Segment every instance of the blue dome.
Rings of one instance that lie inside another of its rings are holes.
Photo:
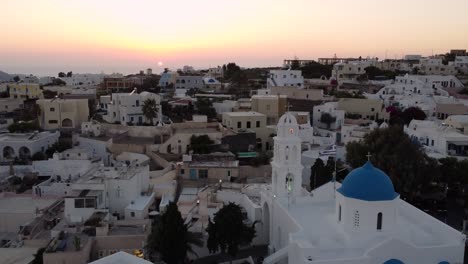
[[[367,162],[365,165],[352,171],[347,175],[338,191],[345,197],[368,201],[380,201],[393,200],[398,196],[390,179],[384,172],[379,169],[374,167],[371,162]]]
[[[389,260],[384,262],[384,264],[404,264],[403,262],[397,259],[391,259]]]

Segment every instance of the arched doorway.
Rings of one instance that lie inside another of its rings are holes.
[[[31,157],[31,152],[29,148],[22,146],[19,150],[19,158],[25,160],[23,159],[27,159]]]
[[[5,146],[7,147],[4,147],[3,152],[3,158],[8,159],[13,159],[15,155],[15,152],[13,148],[9,146]]]
[[[269,205],[266,203],[264,203],[263,208],[263,216],[262,220],[263,226],[264,242],[267,244],[271,243],[270,242],[270,212]]]
[[[67,118],[63,119],[62,123],[62,127],[73,127],[73,123],[71,119]]]

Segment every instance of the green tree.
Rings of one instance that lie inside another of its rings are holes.
[[[30,263],[33,264],[43,264],[43,255],[45,251],[45,248],[39,248],[36,253],[35,255],[34,253],[34,258],[32,262]]]
[[[215,215],[212,223],[211,219],[206,230],[209,236],[207,243],[207,246],[210,252],[214,253],[220,250],[223,254],[227,252],[233,258],[237,255],[240,246],[250,244],[255,236],[255,222],[250,226],[245,224],[244,221],[246,218],[243,214],[240,206],[234,203],[225,204]]]
[[[211,151],[209,151],[209,146],[215,143],[214,142],[214,141],[210,139],[208,135],[202,135],[198,136],[192,135],[190,139],[190,145],[188,146],[188,150],[192,150],[195,154],[207,154]]]
[[[72,71],[69,71],[66,75],[66,77],[72,77],[73,74]]]
[[[204,98],[198,98],[195,105],[197,110],[197,113],[201,115],[206,115],[209,119],[216,118],[216,111],[213,107],[213,106],[212,102],[208,99]]]
[[[16,76],[13,78],[14,82],[19,82],[20,81],[20,77],[18,76]]]
[[[327,129],[330,129],[331,124],[335,122],[336,121],[336,117],[334,117],[329,113],[322,113],[320,118],[320,122],[325,124],[327,125]]]
[[[35,161],[43,160],[47,160],[47,155],[44,153],[40,151],[35,153],[32,156],[32,160]]]
[[[300,64],[298,59],[296,57],[291,63],[291,67],[290,65],[291,70],[299,70],[300,68]]]
[[[58,75],[59,79],[60,78],[66,77],[66,74],[63,72],[59,72]]]
[[[165,212],[161,215],[160,221],[152,226],[152,231],[148,237],[147,242],[147,249],[150,255],[150,259],[154,259],[155,254],[159,253],[164,261],[169,264],[175,264],[184,263],[185,260],[189,252],[194,254],[192,246],[196,245],[200,247],[203,246],[200,233],[193,233],[188,231],[188,225],[184,224],[184,220],[181,215],[176,204],[171,201],[167,207]]]
[[[143,104],[142,109],[142,111],[146,119],[150,120],[150,124],[153,125],[153,119],[157,116],[158,112],[158,107],[156,102],[155,99],[146,99]]]
[[[38,131],[41,129],[37,121],[35,120],[36,121],[26,122],[16,122],[8,126],[8,129],[10,133],[25,133],[32,132],[37,130]]]
[[[369,151],[372,155],[371,159],[376,167],[382,170],[390,176],[397,192],[409,199],[414,198],[417,193],[435,179],[440,177],[440,171],[436,160],[428,157],[421,148],[420,144],[415,144],[403,130],[400,126],[390,126],[389,128],[383,129],[377,129],[366,135],[362,141],[356,142],[351,142],[346,145],[346,161],[354,168],[362,166],[367,160],[366,156]]]
[[[404,122],[405,125],[408,125],[413,119],[416,120],[425,120],[426,118],[426,114],[418,107],[410,107],[406,109],[400,114],[402,115],[401,117]]]

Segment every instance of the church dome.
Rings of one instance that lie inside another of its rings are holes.
[[[278,126],[286,126],[297,125],[297,121],[295,117],[291,113],[287,112],[279,119],[278,124]]]
[[[395,191],[391,180],[384,172],[379,169],[374,167],[369,160],[365,165],[350,172],[346,177],[338,191],[345,197],[368,201],[386,201],[395,199],[398,195]]]

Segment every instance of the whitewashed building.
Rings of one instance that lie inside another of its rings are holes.
[[[58,141],[60,136],[60,132],[57,131],[53,132],[44,132],[22,133],[10,133],[0,134],[0,149],[2,150],[1,155],[1,161],[9,161],[17,157],[20,158],[29,158],[33,155],[38,152],[44,152],[51,146]]]
[[[276,263],[365,264],[386,263],[462,263],[464,255],[465,235],[400,199],[399,194],[395,192],[392,182],[388,176],[369,162],[348,174],[342,184],[330,182],[309,194],[302,186],[302,172],[300,142],[297,132],[299,128],[294,117],[287,112],[278,122],[278,133],[275,138],[274,157],[272,163],[272,184],[265,187],[261,194],[262,231],[264,239],[268,242],[270,255],[262,262],[267,264]]]
[[[422,145],[426,151],[428,155],[437,158],[441,158],[451,156],[459,158],[468,158],[468,135],[463,134],[458,130],[444,123],[439,123],[435,121],[422,120],[412,120],[409,125],[404,127],[404,131],[408,134],[413,141]]]
[[[123,125],[132,124],[136,124],[149,123],[142,110],[142,107],[145,101],[149,99],[154,99],[156,103],[159,110],[158,115],[162,117],[162,109],[160,105],[161,99],[159,95],[153,93],[147,92],[141,92],[140,94],[133,92],[129,94],[125,93],[114,93],[110,96],[102,96],[101,99],[102,100],[109,102],[105,108],[107,110],[107,114],[102,117],[106,122],[113,123],[119,122]]]
[[[304,88],[304,79],[300,70],[270,70],[269,77],[268,75],[267,82],[267,86],[268,88],[277,86],[282,87],[287,86],[291,86],[299,88]]]
[[[453,64],[457,70],[461,71],[462,73],[467,74],[468,72],[468,56],[456,56],[455,60],[453,63]]]
[[[339,110],[338,107],[338,103],[336,102],[327,102],[327,103],[320,105],[314,106],[313,111],[313,126],[315,127],[322,128],[326,128],[331,130],[335,130],[341,128],[342,124],[344,124],[345,115],[345,111],[343,110]],[[334,119],[335,117],[335,121],[333,122],[328,126],[328,125],[321,122],[321,118],[324,113],[330,114]]]
[[[372,66],[377,66],[377,60],[373,59],[365,59],[367,60],[362,60],[342,62],[336,63],[333,67],[331,79],[336,80],[339,84],[344,83],[352,83],[356,82],[358,77],[366,73],[365,68]]]
[[[423,58],[420,60],[419,67],[419,71],[422,73],[429,75],[454,75],[458,73],[457,68],[453,65],[445,65],[443,64],[443,60],[440,58]]]

